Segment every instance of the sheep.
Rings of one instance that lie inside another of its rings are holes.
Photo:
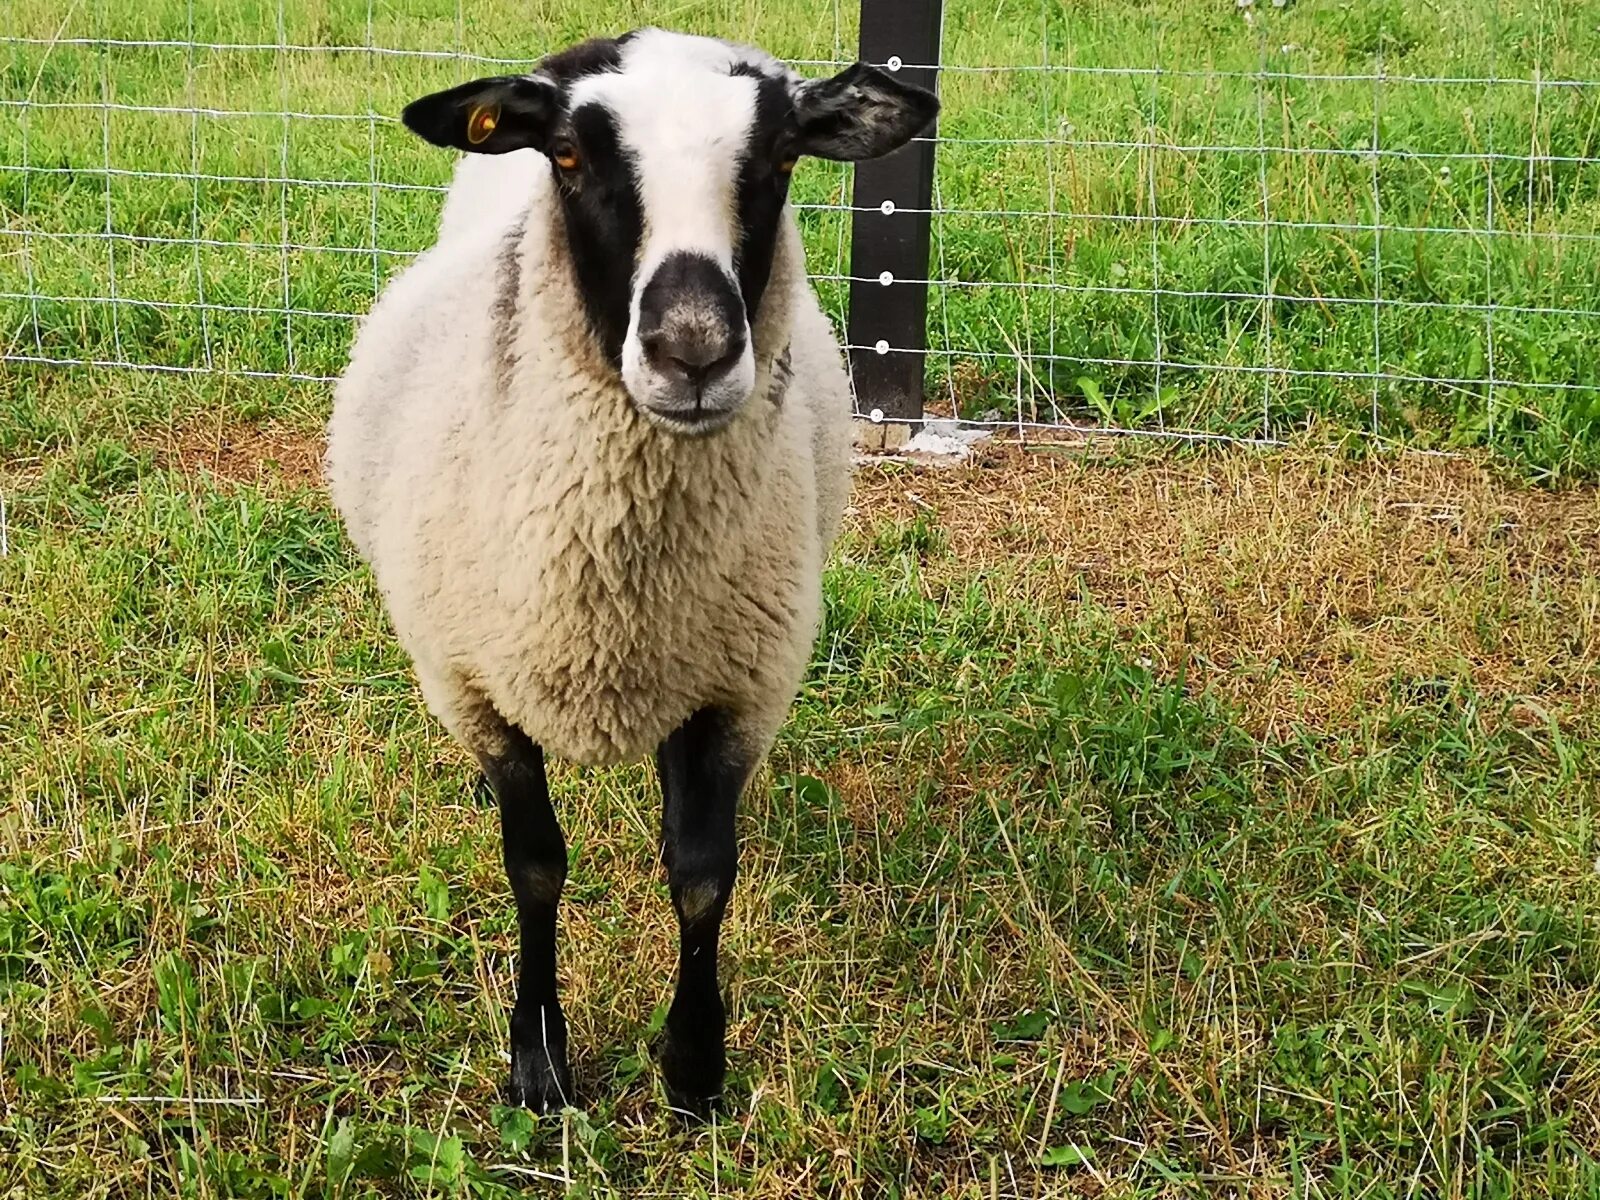
[[[433,246],[387,286],[360,327],[333,401],[326,465],[331,494],[354,546],[370,566],[430,710],[477,759],[499,805],[506,871],[519,915],[520,969],[510,1025],[509,1101],[547,1112],[572,1100],[565,1023],[555,984],[556,915],[568,854],[547,790],[544,753],[595,767],[654,756],[664,795],[661,851],[680,934],[678,978],[657,1057],[670,1104],[706,1116],[724,1088],[726,1010],[718,988],[718,937],[736,873],[735,803],[774,740],[801,682],[820,621],[822,564],[841,521],[848,487],[850,388],[833,332],[809,286],[787,185],[800,155],[852,162],[894,151],[935,119],[937,98],[860,62],[828,79],[802,79],[765,52],[718,40],[648,29],[583,42],[543,59],[531,74],[480,79],[411,102],[401,118],[423,140],[461,152]]]

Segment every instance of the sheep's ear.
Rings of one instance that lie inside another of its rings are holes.
[[[852,161],[874,158],[899,148],[930,124],[939,111],[939,101],[932,92],[902,82],[883,70],[858,62],[830,79],[803,81],[793,94],[794,115],[799,129],[798,151],[826,159]]]
[[[469,152],[497,154],[525,148],[545,149],[559,106],[556,84],[538,76],[505,76],[478,80],[415,100],[402,111],[403,123],[420,137],[436,145]]]

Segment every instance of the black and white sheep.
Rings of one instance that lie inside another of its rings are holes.
[[[477,756],[500,804],[505,864],[518,909],[522,956],[511,1030],[511,1100],[547,1109],[571,1097],[564,1018],[555,991],[556,910],[568,855],[547,791],[543,751],[593,766],[655,755],[664,795],[662,851],[680,931],[679,971],[660,1056],[672,1102],[704,1112],[723,1088],[725,1013],[717,982],[717,939],[735,877],[734,805],[775,736],[800,683],[820,617],[820,573],[848,492],[849,389],[836,340],[806,281],[802,247],[786,194],[797,156],[859,161],[898,148],[934,119],[935,97],[860,63],[829,79],[805,80],[757,49],[653,29],[583,43],[546,58],[532,74],[482,79],[413,102],[403,121],[428,142],[463,151],[435,244],[387,287],[359,332],[329,423],[328,481],[352,540],[370,564],[433,713]]]

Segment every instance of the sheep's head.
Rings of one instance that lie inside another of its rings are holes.
[[[896,150],[930,123],[939,107],[933,95],[859,62],[832,78],[806,81],[760,51],[710,39],[646,30],[622,37],[586,42],[545,59],[531,75],[482,79],[417,100],[404,110],[405,124],[432,143],[480,154],[530,149],[548,157],[575,274],[595,337],[641,411],[675,433],[707,433],[725,426],[749,399],[757,377],[751,334],[769,278],[796,158],[805,155],[852,162]]]

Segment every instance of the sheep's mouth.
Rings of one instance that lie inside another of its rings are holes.
[[[709,408],[698,404],[693,408],[662,409],[644,405],[640,406],[646,417],[653,423],[667,431],[684,437],[699,437],[716,433],[729,425],[737,413],[738,408]]]

